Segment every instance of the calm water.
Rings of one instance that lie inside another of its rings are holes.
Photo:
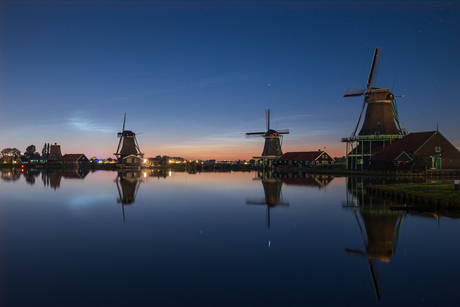
[[[406,214],[389,210],[391,203],[365,197],[362,192],[366,180],[347,178],[291,176],[259,176],[254,172],[211,173],[145,172],[120,174],[108,171],[66,173],[31,171],[24,173],[2,169],[0,184],[0,210],[1,226],[0,249],[0,295],[2,306],[314,306],[460,306],[460,262],[460,220],[432,214]]]

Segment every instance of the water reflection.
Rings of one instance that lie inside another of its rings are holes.
[[[124,205],[130,205],[135,202],[135,200],[141,181],[142,183],[141,174],[141,170],[134,170],[132,171],[119,171],[116,179],[115,180],[118,192],[119,198],[117,198],[117,202],[122,204],[123,221],[125,224],[125,214]]]
[[[267,172],[263,171],[257,173],[257,177],[252,180],[260,180],[263,186],[265,197],[266,198],[258,200],[256,199],[246,199],[246,204],[253,205],[267,205],[267,227],[270,228],[270,211],[273,207],[278,206],[289,206],[289,203],[283,201],[281,190],[283,182],[279,179],[275,173],[271,172]]]
[[[49,170],[45,170],[41,171],[41,177],[45,187],[49,187],[55,190],[60,188],[61,180],[62,178],[67,179],[72,179],[83,180],[89,173],[89,171],[84,169],[76,169],[72,171]],[[38,170],[38,175],[40,172]]]
[[[390,262],[392,256],[395,254],[398,242],[401,224],[405,215],[402,211],[392,210],[389,208],[395,204],[391,202],[366,196],[365,188],[371,179],[355,178],[348,178],[347,183],[347,203],[344,208],[352,211],[355,217],[363,240],[364,250],[345,248],[347,255],[367,258],[368,264],[377,298],[380,302],[382,298],[382,289],[379,271],[376,261]],[[379,179],[372,179],[374,181],[379,181]]]
[[[6,182],[13,181],[13,182],[19,180],[19,179],[21,175],[21,171],[15,168],[3,168],[5,169],[1,169],[1,179]]]
[[[304,186],[317,187],[318,189],[325,188],[334,178],[334,176],[326,174],[316,174],[301,172],[289,172],[285,173],[277,173],[276,175],[284,184],[291,185]]]

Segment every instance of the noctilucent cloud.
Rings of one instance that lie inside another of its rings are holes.
[[[0,148],[15,147],[22,151],[33,143],[39,152],[45,143],[59,143],[63,153],[85,153],[87,157],[112,158],[118,144],[117,134],[122,128],[124,113],[127,113],[126,128],[135,132],[142,151],[149,157],[160,155],[180,156],[189,159],[247,160],[262,153],[263,139],[245,138],[245,132],[265,130],[265,109],[271,109],[271,128],[291,130],[283,142],[283,152],[325,149],[333,156],[345,155],[345,144],[339,141],[354,131],[364,98],[342,98],[346,88],[365,88],[374,49],[381,48],[381,61],[376,86],[390,89],[398,98],[399,115],[403,126],[411,132],[439,130],[456,146],[460,146],[458,74],[460,70],[460,3],[436,2],[262,2],[207,1],[199,2],[142,1],[138,2],[83,2],[75,1],[27,2],[1,1],[0,9]]]

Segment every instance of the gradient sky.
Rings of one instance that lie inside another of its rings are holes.
[[[122,128],[124,113],[127,113],[126,129],[136,132],[141,150],[149,157],[160,155],[181,156],[188,159],[247,160],[262,153],[263,138],[245,138],[245,133],[265,130],[265,109],[271,108],[271,128],[290,129],[291,134],[284,137],[283,152],[325,149],[333,156],[345,155],[345,144],[339,141],[353,132],[361,110],[363,98],[342,98],[346,88],[365,88],[374,48],[381,48],[381,59],[377,87],[393,89],[395,95],[405,95],[397,100],[402,124],[410,132],[440,130],[455,146],[460,146],[459,104],[460,40],[460,3],[438,2],[236,2],[232,1],[184,2],[157,1],[127,2],[120,1],[82,2],[35,2],[0,1],[0,148],[15,147],[22,151],[32,143],[40,152],[44,143],[59,143],[63,153],[85,153],[87,157],[112,158],[118,143],[117,134]]]

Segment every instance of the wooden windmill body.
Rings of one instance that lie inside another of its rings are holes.
[[[284,134],[289,134],[289,129],[277,130],[270,129],[270,109],[266,109],[266,124],[267,132],[254,132],[246,133],[246,137],[256,137],[260,136],[264,138],[265,142],[262,154],[261,156],[252,157],[255,159],[258,159],[259,166],[266,166],[271,167],[276,160],[282,155],[282,148],[281,150],[282,143],[282,139]]]
[[[384,89],[373,87],[376,81],[380,53],[379,49],[375,49],[367,84],[365,89],[359,89],[347,90],[344,97],[351,97],[364,96],[364,101],[357,125],[351,136],[347,138],[342,138],[342,142],[346,142],[347,168],[360,170],[367,169],[372,155],[376,153],[376,149],[399,139],[407,133],[401,126],[399,119],[395,97],[388,89]],[[360,124],[363,113],[366,108],[364,119],[360,131],[357,135],[356,133]]]

